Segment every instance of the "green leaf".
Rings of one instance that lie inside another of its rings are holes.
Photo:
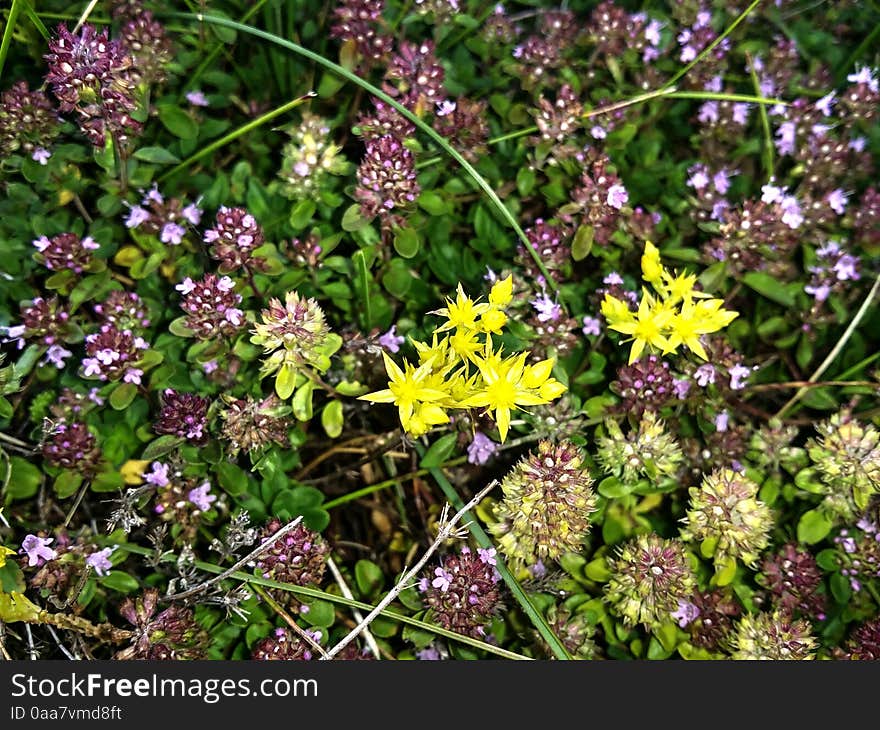
[[[360,204],[352,204],[344,213],[341,222],[341,227],[346,231],[353,232],[361,229],[368,225],[370,221],[362,216],[360,212]]]
[[[169,434],[160,436],[147,445],[140,457],[144,460],[155,460],[175,449],[184,442],[184,438]]]
[[[817,388],[810,388],[804,392],[800,402],[807,406],[819,410],[835,410],[839,408],[839,404],[831,389],[827,387],[819,387]]]
[[[195,139],[198,135],[198,124],[186,112],[176,106],[168,105],[163,105],[158,107],[158,115],[161,122],[172,134],[181,139],[190,140]]]
[[[415,230],[409,227],[395,229],[393,244],[396,252],[401,256],[405,258],[412,258],[418,253],[420,246],[420,242],[418,234]]]
[[[830,590],[836,601],[841,604],[847,604],[852,596],[852,587],[849,579],[839,573],[834,573],[830,579]]]
[[[536,180],[536,176],[535,172],[530,166],[522,166],[517,173],[516,180],[517,190],[521,196],[526,196],[530,194],[534,188]]]
[[[591,580],[597,582],[605,582],[612,576],[605,557],[598,557],[587,564],[584,570],[584,574]]]
[[[21,593],[8,593],[2,592],[0,595],[0,622],[9,623],[21,622],[34,623],[38,623],[41,611],[39,607],[34,604],[25,596]]]
[[[825,513],[817,509],[812,509],[803,514],[798,522],[797,531],[798,540],[803,543],[810,544],[814,544],[825,538],[829,533],[832,527],[832,523]]]
[[[180,159],[165,148],[161,146],[149,146],[138,149],[132,157],[149,163],[160,164],[175,164],[180,162]]]
[[[217,466],[218,481],[221,487],[225,491],[230,495],[235,497],[246,493],[248,489],[248,476],[246,472],[236,465],[230,462],[222,461]]]
[[[106,471],[98,474],[91,483],[91,490],[98,493],[107,492],[115,492],[124,488],[125,484],[122,475],[117,471]]]
[[[418,205],[432,216],[438,216],[446,214],[448,211],[447,205],[441,196],[432,191],[424,191],[419,196],[417,200]]]
[[[624,484],[618,477],[610,476],[602,480],[597,486],[597,491],[603,496],[607,498],[618,498],[631,493],[633,489],[633,485]]]
[[[301,201],[291,209],[289,220],[291,226],[296,230],[301,230],[310,222],[316,211],[317,207],[314,201],[307,199]]]
[[[114,570],[98,580],[101,585],[112,590],[125,594],[132,593],[138,590],[140,586],[138,580],[126,572]]]
[[[588,256],[592,248],[594,240],[594,230],[593,226],[587,225],[582,225],[577,230],[574,237],[571,248],[572,258],[576,261],[582,260]]]
[[[97,274],[88,276],[84,278],[74,287],[69,296],[72,311],[76,309],[82,303],[96,298],[100,292],[108,286],[110,282],[110,278],[105,272],[102,274]]]
[[[782,285],[778,279],[765,272],[747,272],[743,277],[743,282],[755,291],[769,299],[786,307],[793,307],[795,304],[795,298],[790,289]]]
[[[11,592],[23,593],[26,589],[26,585],[23,573],[20,567],[16,561],[7,559],[4,566],[0,570],[0,593],[13,593]]]
[[[326,404],[322,411],[321,420],[322,425],[325,431],[330,438],[337,438],[342,432],[344,424],[343,409],[343,405],[341,401],[334,399]]]
[[[11,470],[5,492],[13,499],[27,499],[35,495],[42,481],[42,472],[34,465],[19,456],[14,456],[8,461]]]
[[[433,443],[421,459],[419,464],[421,468],[433,468],[438,467],[443,464],[454,451],[457,439],[457,433],[451,433],[442,436]]]
[[[335,622],[335,607],[329,602],[318,599],[314,599],[308,604],[309,610],[301,614],[305,621],[311,625],[323,628],[328,628]]]
[[[403,260],[398,258],[393,258],[389,263],[388,267],[382,278],[382,284],[391,295],[399,299],[404,299],[410,290],[414,280],[413,274]]]
[[[323,501],[323,494],[318,490],[312,487],[300,486],[292,489],[288,488],[282,488],[272,501],[272,510],[278,517],[286,521],[301,515],[306,519],[306,512],[319,508]]]
[[[380,567],[371,561],[364,559],[360,559],[355,565],[355,579],[359,590],[362,597],[371,597],[379,591],[384,584],[384,576]]]
[[[56,478],[53,485],[53,489],[59,498],[64,499],[75,494],[81,485],[83,480],[82,474],[69,469],[64,469]]]
[[[276,393],[281,400],[287,400],[293,394],[296,383],[296,370],[291,366],[285,364],[276,372],[275,387]]]
[[[308,380],[296,390],[291,404],[294,416],[301,421],[309,421],[313,415],[313,393],[315,386],[314,381]]]
[[[132,383],[121,383],[113,390],[109,397],[110,405],[116,410],[125,410],[132,402],[137,394],[137,386]]]

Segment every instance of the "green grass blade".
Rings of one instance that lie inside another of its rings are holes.
[[[312,61],[355,84],[392,107],[430,138],[462,167],[493,204],[502,218],[515,232],[529,252],[551,289],[558,291],[558,285],[548,272],[543,262],[514,216],[501,200],[495,191],[476,169],[441,135],[425,122],[383,91],[359,76],[317,53],[286,39],[242,23],[210,15],[181,13],[166,13],[167,16],[224,26],[275,43]]]
[[[570,654],[552,630],[519,583],[507,567],[499,553],[496,557],[497,563],[496,568],[512,593],[535,628],[546,642],[554,655],[557,659],[566,660],[572,659]],[[444,493],[447,499],[457,511],[465,505],[451,484],[439,468],[432,468],[431,474]],[[466,514],[463,519],[467,524],[469,530],[479,545],[484,548],[493,548],[494,544],[487,534],[474,518]],[[420,445],[416,445],[417,452],[423,457],[425,449]]]
[[[768,179],[768,182],[773,179],[775,173],[774,160],[774,143],[767,110],[765,105],[758,105],[758,109],[764,137],[763,152],[763,162]],[[760,95],[760,82],[751,56],[747,54],[751,79],[757,95]]]
[[[38,16],[28,0],[22,0],[23,10],[25,14],[33,24],[44,39],[48,41],[50,37],[50,33],[42,21]]]
[[[236,129],[202,148],[159,177],[158,182],[162,182],[187,168],[194,162],[224,146],[255,129],[298,106],[314,96],[313,92],[293,100],[268,112]]]
[[[24,3],[20,0],[13,0],[4,29],[2,39],[0,42],[0,78],[2,78],[2,74],[11,44],[14,31],[17,22],[18,16],[23,8]]]
[[[518,660],[531,660],[531,658],[487,643],[399,613],[385,609],[380,615],[387,618],[443,637],[449,640],[456,641],[507,659]],[[356,608],[368,613],[375,606],[338,595],[324,592],[318,589],[297,586],[251,575],[240,571],[230,574],[231,579],[318,599],[352,608]],[[128,543],[120,543],[118,548],[129,553],[145,556],[153,556],[153,550]],[[208,573],[221,574],[226,568],[202,561],[195,561],[194,565],[200,570]],[[174,562],[178,559],[176,555],[168,554],[162,557],[162,562]]]
[[[363,291],[364,312],[363,315],[365,331],[369,332],[372,327],[372,319],[370,295],[370,279],[365,256],[362,250],[357,250],[353,256],[357,279]]]

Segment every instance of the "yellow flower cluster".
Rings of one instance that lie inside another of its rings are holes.
[[[362,400],[378,403],[392,403],[398,407],[401,424],[408,434],[418,437],[427,432],[429,428],[449,421],[448,411],[454,409],[483,408],[490,413],[497,424],[502,442],[506,439],[511,421],[511,413],[520,407],[546,404],[564,394],[566,386],[550,376],[555,360],[547,359],[531,365],[526,364],[528,351],[505,356],[500,346],[496,351],[492,334],[500,335],[507,321],[504,309],[512,300],[512,276],[493,284],[487,302],[473,301],[459,285],[455,300],[446,299],[446,307],[429,313],[443,317],[446,321],[434,331],[431,343],[412,341],[418,355],[418,366],[404,360],[402,368],[383,352],[389,381],[387,389],[361,396]]]
[[[629,359],[630,365],[640,357],[646,346],[656,348],[664,354],[674,353],[681,344],[706,361],[708,357],[700,341],[700,336],[721,330],[738,316],[738,312],[722,309],[723,301],[702,292],[694,291],[697,275],[675,274],[661,265],[659,251],[651,242],[647,242],[641,261],[642,277],[654,290],[653,294],[644,287],[637,312],[632,312],[626,302],[606,293],[601,309],[610,329],[628,335],[633,342]]]

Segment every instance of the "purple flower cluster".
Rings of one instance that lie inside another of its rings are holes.
[[[171,245],[180,245],[188,232],[188,226],[197,226],[201,223],[202,212],[197,203],[184,204],[180,199],[174,198],[166,200],[155,184],[144,196],[139,205],[131,206],[125,221],[126,227],[158,236],[161,242]]]
[[[47,461],[54,466],[69,469],[75,469],[85,475],[93,474],[100,460],[100,454],[95,437],[84,423],[79,422],[57,424],[51,434],[44,442],[42,448],[42,454]]]
[[[94,306],[94,310],[103,323],[111,324],[121,330],[141,331],[150,326],[150,320],[143,301],[137,293],[120,290],[114,290],[107,297],[103,303]]]
[[[108,134],[121,144],[126,142],[129,134],[138,134],[142,125],[130,116],[136,107],[133,89],[134,84],[130,74],[132,60],[119,40],[110,40],[106,29],[99,31],[86,22],[75,36],[65,25],[59,25],[55,36],[48,41],[49,53],[45,56],[48,66],[46,80],[59,102],[61,112],[76,112],[81,129],[95,147],[103,148]]]
[[[256,567],[262,571],[264,577],[300,586],[318,586],[322,580],[330,550],[329,544],[319,534],[300,524],[276,541],[256,559]],[[276,518],[272,518],[265,527],[261,535],[261,542],[265,542],[281,529],[282,523]]]
[[[245,208],[230,208],[223,206],[218,210],[214,227],[207,230],[204,235],[204,241],[209,244],[209,250],[212,257],[220,262],[219,267],[221,273],[228,273],[241,268],[252,268],[261,260],[253,258],[253,251],[264,244],[265,238],[262,228],[253,216]]]
[[[718,36],[711,25],[712,17],[711,9],[703,8],[696,13],[696,17],[691,26],[682,28],[676,37],[679,48],[678,60],[684,64],[688,64],[695,60]],[[730,38],[725,38],[696,66],[685,80],[699,87],[704,86],[707,80],[719,74],[724,69],[724,61],[730,48]]]
[[[456,149],[460,150],[463,156],[471,162],[476,162],[487,150],[486,142],[489,136],[489,127],[486,118],[487,102],[480,100],[474,101],[460,96],[456,101],[445,101],[438,105],[434,126],[437,131],[451,142]]]
[[[120,28],[120,42],[133,61],[130,73],[134,82],[149,85],[163,82],[167,76],[166,67],[173,54],[172,44],[166,33],[164,26],[156,20],[150,11],[143,9],[133,17],[125,21]]]
[[[678,396],[668,364],[656,355],[652,354],[629,365],[621,366],[617,374],[617,378],[610,386],[612,391],[622,398],[618,407],[619,411],[639,417],[647,410],[657,411]]]
[[[580,31],[578,24],[573,13],[568,10],[546,11],[540,14],[538,33],[526,37],[523,42],[514,47],[512,55],[516,62],[512,69],[525,90],[531,90],[537,87],[554,85],[553,71],[564,63],[563,54],[574,42]]]
[[[838,547],[838,559],[840,566],[840,573],[849,580],[850,586],[854,592],[862,591],[863,583],[880,578],[880,530],[874,522],[868,519],[861,519],[857,524],[857,530],[841,529],[833,541]]]
[[[35,297],[30,304],[23,306],[21,310],[21,324],[5,328],[7,337],[3,342],[16,342],[18,349],[23,349],[26,340],[31,340],[50,347],[61,347],[57,344],[65,336],[70,318],[69,313],[63,309],[57,296],[53,296],[47,300],[42,297]]]
[[[579,226],[587,226],[591,229],[594,242],[600,245],[606,245],[620,225],[622,211],[629,201],[629,195],[621,180],[611,169],[611,161],[606,155],[590,147],[582,156],[583,173],[579,185],[572,191],[572,203],[563,207],[564,219],[579,211]]]
[[[694,190],[698,206],[698,219],[708,218],[719,222],[724,220],[724,213],[731,206],[725,197],[731,186],[730,178],[737,173],[730,170],[726,167],[722,167],[714,171],[702,163],[697,163],[688,169],[687,185]]]
[[[354,44],[358,53],[367,65],[371,65],[383,59],[389,52],[393,43],[393,37],[382,34],[381,17],[384,7],[384,0],[343,0],[334,9],[335,23],[330,30],[330,37]]]
[[[34,240],[33,244],[38,252],[37,258],[49,269],[55,271],[70,270],[77,274],[81,274],[89,265],[92,260],[92,252],[99,249],[100,245],[90,237],[81,238],[73,233],[62,233],[50,238],[42,236]]]
[[[374,139],[389,135],[402,141],[415,134],[415,125],[386,103],[373,98],[373,114],[362,113],[358,118],[356,126],[359,133],[364,139]]]
[[[571,258],[571,250],[567,240],[571,234],[567,227],[559,223],[550,223],[541,218],[537,218],[532,225],[524,231],[531,246],[540,258],[551,277],[554,281],[561,282],[564,278],[564,270]],[[527,278],[537,280],[541,273],[524,244],[520,243],[517,250],[518,263],[524,267]]]
[[[779,553],[765,559],[762,564],[759,582],[767,588],[773,608],[780,608],[790,614],[797,611],[806,616],[823,620],[826,603],[825,595],[821,592],[822,582],[822,574],[813,555],[794,544],[786,544]]]
[[[809,267],[811,278],[810,283],[804,287],[805,291],[813,297],[818,304],[826,301],[833,291],[838,291],[848,285],[844,283],[860,279],[860,262],[858,257],[844,251],[838,242],[830,241],[816,251],[817,263]]]
[[[398,209],[410,207],[420,192],[420,187],[417,181],[413,154],[402,145],[400,141],[391,136],[384,136],[377,139],[367,141],[365,156],[357,171],[358,186],[355,191],[355,198],[360,204],[361,214],[366,218],[372,218],[379,214],[387,215]]]
[[[589,38],[595,45],[597,55],[605,57],[618,57],[630,49],[641,54],[642,61],[647,64],[657,59],[660,54],[660,32],[663,26],[658,20],[650,19],[643,13],[631,14],[611,1],[607,0],[598,5],[592,12],[589,25]]]
[[[313,650],[307,642],[287,628],[275,628],[271,635],[261,640],[255,645],[250,658],[256,661],[307,661],[313,659]],[[320,631],[308,632],[315,641],[321,638]]]
[[[86,378],[97,378],[103,381],[117,381],[121,379],[126,383],[140,384],[143,374],[143,370],[135,366],[145,350],[149,349],[149,345],[145,340],[128,329],[120,329],[112,323],[104,323],[97,332],[85,337],[87,357],[82,360],[82,375]]]
[[[475,555],[468,547],[464,547],[459,555],[450,555],[445,558],[442,565],[434,569],[432,573],[421,578],[418,587],[433,618],[444,628],[477,638],[485,637],[485,627],[499,608],[500,596],[498,585],[500,576],[495,566],[495,549],[479,549]]]
[[[184,438],[196,445],[202,446],[208,441],[207,424],[207,413],[210,403],[210,399],[190,393],[184,393],[168,388],[162,393],[160,413],[154,426],[154,431],[159,434],[169,434]]]
[[[417,44],[402,40],[398,47],[398,53],[392,57],[385,76],[387,80],[395,82],[394,86],[387,86],[389,91],[398,95],[401,103],[419,116],[425,111],[432,111],[435,105],[443,101],[446,97],[444,86],[445,71],[434,53],[435,47],[433,41],[426,41]]]
[[[0,95],[0,151],[5,155],[10,155],[20,150],[28,154],[35,160],[45,165],[50,157],[49,147],[60,131],[60,123],[57,114],[43,91],[29,89],[27,82],[19,81]]]
[[[236,333],[245,323],[244,313],[238,306],[242,300],[241,295],[235,292],[235,282],[229,277],[208,273],[199,281],[194,281],[189,277],[175,287],[184,296],[181,307],[185,313],[185,326],[194,333],[197,338],[206,340],[218,337],[229,337]]]

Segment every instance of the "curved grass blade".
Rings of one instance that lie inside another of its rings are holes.
[[[506,659],[519,660],[531,660],[531,658],[487,643],[387,609],[380,614],[387,618],[451,640],[463,643]],[[302,587],[258,577],[238,571],[229,575],[231,579],[318,599],[369,612],[375,607],[372,605],[312,588]],[[144,556],[153,556],[153,550],[132,544],[122,543],[117,546],[127,552]],[[194,565],[200,570],[214,574],[222,573],[226,568],[202,561],[195,561]],[[162,562],[174,562],[178,559],[176,555],[168,554],[162,557]]]
[[[0,77],[2,77],[2,73],[12,40],[13,35],[19,14],[23,8],[24,3],[20,0],[13,0],[7,19],[0,44]]]
[[[316,95],[313,91],[272,110],[245,124],[202,148],[159,177],[158,182],[163,182],[183,170],[196,161],[216,150],[226,145],[245,134],[265,124],[284,113],[300,105]]]
[[[178,13],[164,13],[170,17],[214,24],[223,26],[270,41],[309,59],[360,87],[392,107],[429,137],[461,166],[490,200],[504,221],[508,223],[523,243],[551,289],[558,291],[558,285],[548,272],[542,260],[516,219],[489,184],[480,174],[444,137],[386,93],[362,78],[317,53],[286,39],[251,26],[224,18],[204,14]]]

